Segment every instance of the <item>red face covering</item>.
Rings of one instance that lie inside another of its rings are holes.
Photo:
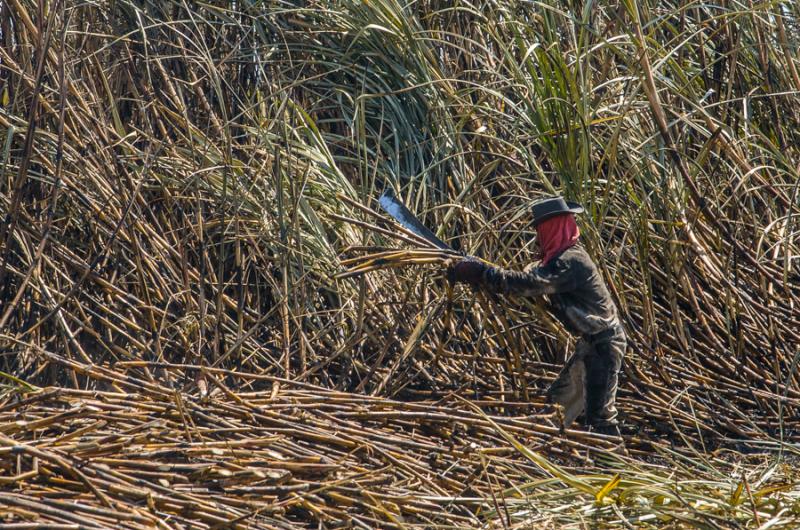
[[[580,234],[579,230],[572,213],[564,213],[549,218],[537,225],[536,229],[542,256],[542,265],[546,265],[551,260],[562,252],[576,243]]]

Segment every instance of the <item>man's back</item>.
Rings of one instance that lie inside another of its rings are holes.
[[[529,268],[522,272],[514,271],[499,268],[492,268],[485,272],[484,280],[486,287],[493,292],[518,296],[533,296],[548,295],[555,315],[571,332],[584,336],[597,334],[612,328],[619,323],[617,309],[596,267],[582,245],[578,243],[568,248],[552,259],[544,266]]]

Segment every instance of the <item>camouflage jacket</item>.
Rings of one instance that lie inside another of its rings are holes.
[[[617,309],[596,267],[582,245],[578,243],[564,251],[544,266],[526,268],[524,272],[513,271],[500,268],[490,268],[483,273],[483,286],[495,293],[528,297],[548,295],[552,312],[565,326],[571,332],[587,337],[607,331],[618,326],[619,322]]]

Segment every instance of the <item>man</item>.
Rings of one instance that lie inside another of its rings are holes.
[[[579,205],[567,202],[561,197],[553,197],[534,203],[532,207],[533,220],[542,261],[538,267],[529,266],[522,272],[501,269],[470,257],[448,264],[449,276],[455,281],[467,283],[495,293],[530,297],[548,295],[550,303],[549,309],[569,331],[580,336],[576,349],[547,393],[548,401],[563,406],[564,425],[569,426],[582,412],[589,430],[603,434],[619,435],[615,402],[618,375],[626,347],[626,338],[618,317],[617,309],[596,267],[579,241],[579,231],[574,215],[584,211]]]

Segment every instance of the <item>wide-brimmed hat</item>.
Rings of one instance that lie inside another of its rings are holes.
[[[566,213],[578,214],[583,212],[584,210],[579,204],[566,201],[561,196],[557,196],[540,200],[533,203],[531,207],[533,215],[533,225],[535,226],[547,219],[559,214]]]

